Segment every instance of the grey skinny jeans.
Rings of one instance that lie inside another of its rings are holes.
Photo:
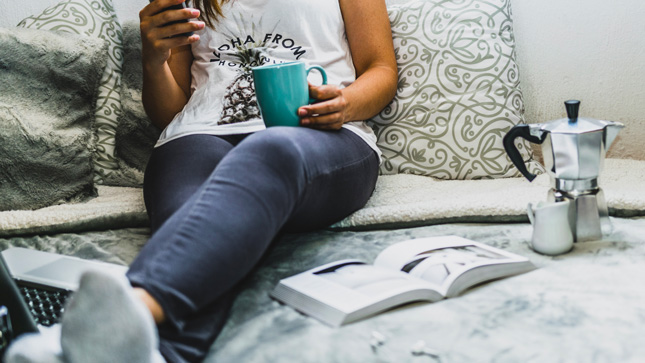
[[[133,286],[142,287],[158,301],[164,310],[166,321],[159,326],[161,352],[169,362],[201,361],[223,326],[238,283],[250,273],[279,232],[300,232],[326,227],[364,206],[374,189],[378,172],[378,158],[375,152],[353,132],[343,129],[336,131],[321,131],[303,127],[275,127],[249,135],[218,136],[208,135],[187,136],[168,142],[153,151],[145,173],[144,194],[153,235],[131,265],[128,276]]]

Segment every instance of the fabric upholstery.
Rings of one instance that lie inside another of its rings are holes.
[[[519,84],[519,71],[516,65],[510,0],[492,1],[487,0],[449,1],[428,0],[411,2],[403,5],[392,5],[388,7],[399,73],[398,91],[394,99],[371,123],[377,134],[379,146],[383,152],[382,174],[408,173],[431,176],[443,179],[474,179],[518,176],[518,172],[507,157],[501,139],[512,126],[523,122],[524,103]],[[519,144],[526,160],[531,156],[525,144]]]
[[[93,178],[92,155],[93,146],[92,127],[95,117],[94,109],[101,77],[105,67],[106,43],[102,39],[82,37],[76,35],[28,29],[12,29],[0,28],[0,83],[3,87],[0,96],[0,210],[35,209],[66,201],[81,200],[95,195]]]
[[[121,114],[121,104],[120,87],[123,61],[122,34],[121,26],[114,10],[111,0],[64,0],[46,9],[42,13],[28,17],[19,23],[19,27],[67,32],[100,38],[108,42],[107,59],[107,65],[102,76],[96,108],[95,137],[96,148],[94,154],[95,179],[97,183],[103,183],[107,177],[119,168],[115,156],[115,134],[118,118]]]

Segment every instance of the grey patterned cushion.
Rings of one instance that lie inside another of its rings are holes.
[[[450,0],[446,1],[428,0],[389,6],[389,12],[399,72],[399,83],[396,97],[380,114],[370,120],[378,138],[378,144],[383,152],[382,174],[411,173],[446,179],[467,179],[507,177],[519,175],[503,149],[502,138],[512,126],[523,121],[524,108],[515,56],[510,0]],[[519,144],[526,160],[531,156],[525,144]],[[537,165],[529,165],[533,170]]]
[[[0,113],[0,210],[35,209],[67,201],[78,201],[95,195],[92,161],[92,124],[95,118],[94,107],[100,79],[106,65],[105,54],[107,47],[103,39],[82,37],[74,34],[16,28],[12,29],[0,28]]]
[[[123,55],[122,42],[122,30],[113,7],[111,0],[66,0],[44,10],[41,14],[26,18],[19,23],[19,27],[61,31],[101,38],[108,42],[107,63],[100,85],[96,108],[95,135],[96,147],[94,155],[95,182],[101,183],[119,168],[115,156],[115,138],[117,119],[122,114],[120,99]]]

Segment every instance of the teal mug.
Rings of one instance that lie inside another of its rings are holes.
[[[322,84],[327,84],[327,78],[325,70],[320,66],[314,66],[306,67],[305,63],[297,61],[285,63],[266,65],[252,68],[255,90],[260,111],[266,127],[279,126],[297,126],[301,123],[297,112],[300,107],[314,102],[315,100],[309,98],[307,76],[311,70],[316,69],[322,74]]]

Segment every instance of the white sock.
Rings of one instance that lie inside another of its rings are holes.
[[[62,319],[61,343],[64,356],[67,363],[106,362],[139,362],[143,363],[163,361],[158,350],[158,339],[155,324],[149,311],[145,306],[134,294],[132,288],[125,278],[119,279],[101,272],[93,271],[83,274],[78,289],[71,298]]]
[[[34,333],[24,334],[19,337],[11,344],[6,353],[4,358],[6,363],[64,363],[60,344],[61,326],[58,324],[47,328],[42,328],[40,333]]]

